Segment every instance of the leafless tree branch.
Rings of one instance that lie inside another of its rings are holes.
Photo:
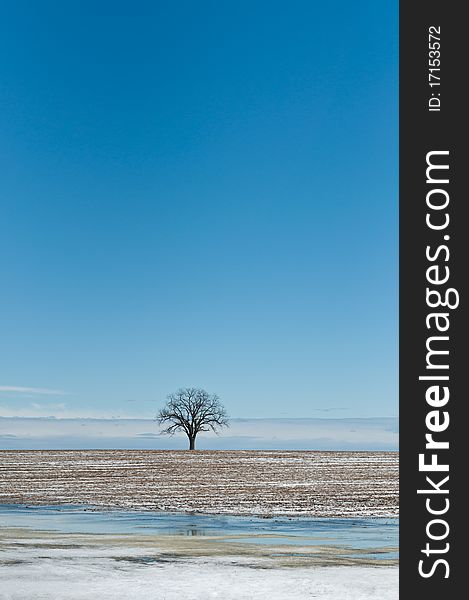
[[[210,395],[204,389],[190,388],[181,388],[176,392],[167,396],[167,404],[157,413],[156,420],[163,429],[160,433],[172,435],[178,431],[183,431],[189,437],[189,446],[191,450],[195,449],[195,441],[197,434],[201,431],[207,431],[211,430],[217,433],[220,428],[228,426],[228,415],[218,396],[214,394]]]

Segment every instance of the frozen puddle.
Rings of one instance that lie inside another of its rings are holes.
[[[149,599],[156,600],[199,600],[212,598],[237,599],[292,599],[321,598],[325,600],[379,598],[385,600],[398,598],[397,540],[398,522],[394,519],[317,519],[277,518],[273,519],[124,511],[104,511],[81,507],[34,507],[2,506],[0,510],[0,598],[7,600]]]

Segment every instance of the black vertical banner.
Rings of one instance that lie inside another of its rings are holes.
[[[464,596],[469,569],[466,565],[466,513],[469,504],[465,489],[468,430],[465,413],[468,400],[463,380],[469,371],[469,354],[465,346],[467,330],[463,320],[467,302],[466,283],[469,272],[469,218],[465,217],[469,196],[463,185],[469,170],[464,164],[467,156],[467,101],[464,97],[465,79],[469,69],[467,24],[463,18],[464,2],[408,1],[400,3],[400,421],[401,425],[400,456],[400,598],[450,599]]]

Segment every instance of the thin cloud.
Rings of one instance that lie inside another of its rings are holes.
[[[42,404],[34,402],[32,404],[31,402],[31,407],[35,409],[44,411],[45,410],[60,410],[62,411],[68,406],[64,403]]]
[[[19,402],[11,400],[8,402],[0,402],[0,418],[46,418],[69,419],[102,419],[106,420],[131,419],[141,418],[140,415],[129,414],[124,411],[115,410],[110,411],[75,408],[66,403],[60,402],[44,402],[41,397],[41,402],[30,402],[26,405],[18,406]]]
[[[230,434],[218,436],[208,432],[201,436],[199,442],[199,449],[257,449],[274,450],[278,449],[297,450],[311,449],[322,450],[397,450],[399,439],[397,431],[397,418],[332,419],[324,418],[309,418],[305,419],[232,419]],[[22,418],[18,416],[0,419],[0,449],[81,448],[178,449],[186,447],[186,437],[182,434],[171,437],[161,435],[154,421],[149,419],[99,419],[88,413],[87,418],[64,418],[68,411],[60,417]]]
[[[0,393],[26,394],[49,395],[67,395],[65,391],[55,389],[43,388],[32,387],[16,386],[0,386]]]

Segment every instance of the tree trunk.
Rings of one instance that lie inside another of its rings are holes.
[[[195,450],[195,436],[189,436],[189,442],[190,444],[189,449],[191,450]]]

